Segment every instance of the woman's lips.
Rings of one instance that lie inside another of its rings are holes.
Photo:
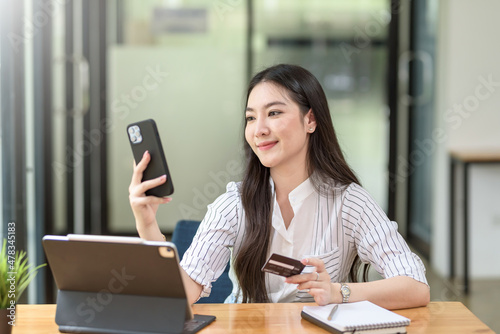
[[[264,142],[257,145],[258,149],[262,151],[268,150],[275,146],[277,143],[277,141],[273,141],[271,142]]]

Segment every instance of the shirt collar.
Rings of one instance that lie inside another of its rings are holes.
[[[289,200],[298,203],[304,201],[308,196],[314,192],[314,187],[310,179],[311,178],[308,178],[293,190],[290,192],[289,196]]]
[[[290,192],[289,196],[289,200],[297,203],[302,201],[306,199],[309,195],[315,191],[315,189],[311,181],[311,178],[309,177]],[[273,180],[271,176],[270,179],[271,191],[274,196],[275,190],[275,185]]]

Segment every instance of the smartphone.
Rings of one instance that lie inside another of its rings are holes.
[[[127,132],[136,164],[140,162],[145,151],[149,151],[151,159],[145,171],[144,170],[142,182],[144,181],[156,178],[162,175],[166,175],[167,179],[165,183],[159,186],[146,191],[146,195],[151,196],[164,197],[173,194],[174,188],[159,135],[155,121],[151,119],[146,120],[130,124],[127,127]]]
[[[301,273],[305,266],[299,260],[288,257],[274,253],[273,253],[268,260],[261,270],[270,273],[286,277],[288,277],[299,274]]]

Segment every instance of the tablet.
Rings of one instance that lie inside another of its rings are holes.
[[[48,235],[43,238],[43,246],[58,289],[56,320],[61,332],[102,333],[195,333],[213,321],[216,317],[193,315],[182,280],[177,251],[175,245],[169,242],[154,242],[132,237],[98,236],[71,234],[67,236],[58,236]]]

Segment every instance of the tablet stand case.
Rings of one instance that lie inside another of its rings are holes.
[[[179,298],[172,298],[115,294],[107,293],[102,297],[94,292],[66,291],[59,290],[56,314],[56,321],[61,332],[134,334],[145,333],[182,333],[184,328],[186,300]],[[104,302],[101,306],[99,302],[100,298]]]
[[[56,321],[61,332],[96,333],[123,333],[127,334],[146,333],[183,333],[185,319],[189,318],[187,314],[190,310],[179,269],[178,260],[174,250],[169,254],[176,256],[166,257],[161,255],[158,247],[139,244],[113,244],[101,242],[92,243],[77,241],[44,240],[45,252],[58,255],[49,258],[49,264],[54,274],[56,283],[59,288],[56,313]]]

